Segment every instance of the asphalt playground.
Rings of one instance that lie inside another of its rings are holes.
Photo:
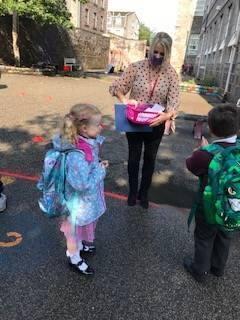
[[[0,306],[0,320],[76,320],[80,319],[87,320],[160,320],[234,320],[240,318],[239,234],[234,238],[225,277],[219,279],[211,275],[207,284],[203,285],[196,283],[182,268],[182,258],[193,254],[193,231],[188,232],[186,223],[189,210],[196,187],[196,181],[185,169],[184,160],[194,147],[196,142],[192,139],[192,121],[177,120],[177,134],[171,137],[165,137],[159,150],[150,197],[152,204],[148,210],[143,210],[140,206],[130,207],[126,206],[127,182],[126,168],[127,162],[127,149],[125,136],[114,131],[113,98],[107,94],[109,79],[78,79],[7,75],[2,76],[0,91],[1,102],[0,115],[1,120],[0,137],[0,173],[6,186],[5,191],[8,197],[8,209],[0,215],[0,279],[1,283]],[[82,101],[94,103],[100,106],[104,115],[106,141],[103,151],[104,157],[111,162],[106,182],[107,211],[99,221],[96,234],[96,255],[85,258],[95,270],[95,277],[87,278],[70,270],[65,257],[65,245],[63,236],[59,230],[60,219],[48,220],[40,211],[37,204],[39,196],[36,185],[48,141],[57,128],[61,117],[72,104]],[[193,94],[182,96],[181,114],[205,114],[211,107],[204,98]]]

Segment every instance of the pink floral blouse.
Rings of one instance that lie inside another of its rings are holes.
[[[169,63],[165,62],[161,67],[160,71],[154,70],[149,67],[149,60],[145,59],[131,64],[122,75],[120,78],[113,82],[109,89],[110,92],[114,97],[119,90],[124,96],[130,91],[129,99],[134,99],[141,103],[152,103],[150,104],[159,103],[166,107],[166,112],[173,111],[177,111],[180,103],[179,90],[179,81],[178,76],[175,70]]]

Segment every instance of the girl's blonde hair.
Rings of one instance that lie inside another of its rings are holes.
[[[92,117],[96,115],[101,115],[101,113],[99,109],[95,106],[90,104],[76,104],[71,108],[69,113],[64,116],[61,131],[61,137],[66,141],[72,144],[74,144],[76,140],[76,139],[80,132],[83,125],[88,125]]]
[[[154,37],[151,43],[149,52],[149,56],[151,56],[154,54],[155,46],[159,44],[163,46],[164,50],[164,61],[168,61],[170,60],[172,44],[172,39],[167,33],[163,32],[158,32]]]

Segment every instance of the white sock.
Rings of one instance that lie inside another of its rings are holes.
[[[79,241],[78,245],[78,249],[79,251],[83,249],[83,245],[82,241]]]
[[[66,253],[66,254],[70,259],[73,264],[76,264],[82,260],[78,251],[74,253],[69,253],[68,249]]]
[[[78,251],[72,254],[68,252],[68,249],[66,252],[67,257],[71,258],[70,259],[72,264],[77,264],[81,261],[83,260],[80,255]],[[85,261],[80,265],[78,266],[79,270],[84,271],[88,268],[88,266],[85,262]]]

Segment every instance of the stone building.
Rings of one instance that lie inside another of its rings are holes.
[[[175,67],[176,71],[180,74],[181,68],[184,62],[187,45],[193,19],[195,7],[196,7],[196,0],[178,0],[177,9],[177,13],[176,18],[173,22],[175,26],[175,29],[172,35],[173,41],[171,60],[172,65]]]
[[[108,6],[108,0],[89,0],[86,4],[82,4],[78,1],[74,0],[66,0],[67,6],[72,16],[71,20],[74,26],[74,30],[70,32],[76,58],[80,61],[84,69],[105,69],[108,63],[110,43],[109,37],[106,37],[107,12]]]
[[[188,37],[187,47],[186,50],[184,62],[186,64],[190,64],[194,65],[197,57],[199,43],[202,24],[205,6],[207,0],[197,0],[196,7],[194,11],[194,14],[191,28],[190,33]]]
[[[140,22],[135,12],[115,11],[109,11],[107,19],[107,27],[108,35],[110,39],[110,45],[109,64],[114,66],[116,71],[123,71],[130,63],[144,59],[146,54],[146,40],[139,40],[139,34]]]
[[[139,34],[140,22],[135,12],[112,11],[111,11],[108,12],[107,21],[107,31],[113,34],[123,37],[127,39],[138,40],[139,38]]]
[[[240,5],[239,0],[211,0],[207,2],[203,19],[198,56],[196,63],[197,77],[206,81],[210,81],[214,83],[222,89],[222,93],[232,101],[237,101],[240,97],[240,53],[239,46],[240,24]]]

